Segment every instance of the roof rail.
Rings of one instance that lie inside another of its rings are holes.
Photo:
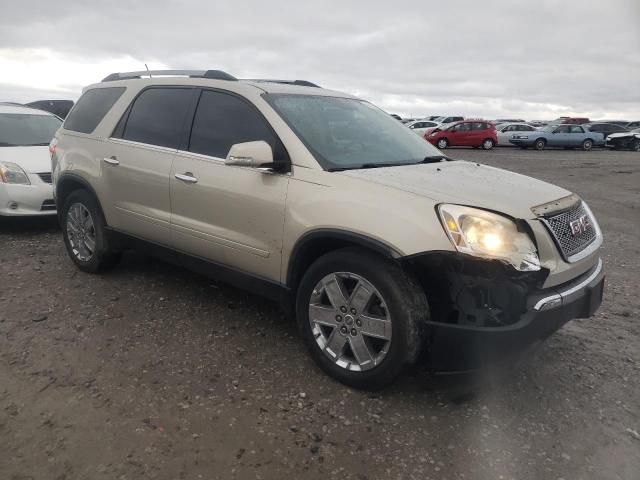
[[[320,86],[316,84],[306,80],[292,80],[270,79],[242,79],[245,80],[255,82],[262,82],[277,83],[293,85],[321,88]]]
[[[231,75],[221,70],[153,70],[149,71],[145,70],[146,71],[122,72],[113,73],[104,78],[102,82],[130,79],[134,79],[143,77],[164,76],[184,76],[202,78],[222,80],[236,81],[237,79]]]

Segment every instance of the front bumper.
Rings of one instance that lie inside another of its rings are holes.
[[[492,327],[480,327],[432,322],[428,323],[429,341],[427,352],[430,369],[437,371],[469,371],[493,364],[502,363],[526,351],[533,345],[547,338],[570,320],[577,318],[586,318],[593,315],[602,302],[604,282],[604,273],[601,259],[597,265],[588,272],[577,279],[552,289],[543,290],[531,295],[527,298],[527,309],[515,323],[506,326]]]
[[[55,204],[53,201],[53,190],[51,185],[46,183],[35,183],[31,185],[17,185],[0,183],[0,216],[29,216],[52,215],[56,215]]]

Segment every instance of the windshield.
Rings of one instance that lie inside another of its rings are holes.
[[[48,145],[62,122],[57,117],[46,115],[22,114],[0,114],[0,147],[7,146],[33,146]]]
[[[335,170],[420,163],[432,157],[444,157],[436,148],[402,124],[368,102],[356,99],[306,95],[270,94],[265,96],[274,108],[297,134],[325,170]]]

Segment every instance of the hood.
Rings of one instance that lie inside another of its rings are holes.
[[[618,138],[635,136],[636,138],[640,138],[640,133],[632,132],[634,131],[631,131],[627,132],[622,132],[610,134],[606,137],[611,139],[614,138]]]
[[[535,217],[530,208],[568,196],[571,192],[551,184],[533,178],[488,166],[465,161],[452,161],[435,163],[370,169],[346,170],[341,174],[405,191],[431,199],[437,203],[451,203],[472,206],[501,212],[516,218],[530,219]]]
[[[30,173],[38,173],[51,172],[51,158],[49,153],[48,146],[32,146],[26,147],[0,147],[0,161],[12,162],[17,164],[26,171]]]

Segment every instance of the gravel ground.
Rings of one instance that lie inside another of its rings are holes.
[[[638,479],[640,470],[640,302],[637,287],[640,280],[640,157],[637,153],[497,150],[490,152],[460,149],[448,151],[452,156],[487,163],[551,181],[581,194],[595,211],[606,237],[603,255],[607,273],[604,305],[592,319],[572,321],[514,370],[482,372],[472,376],[434,376],[417,367],[392,388],[373,395],[348,389],[323,375],[306,355],[293,323],[285,319],[274,304],[153,259],[130,252],[112,273],[97,277],[79,272],[67,257],[56,222],[39,220],[3,222],[0,234],[0,478],[11,480],[42,479],[186,479],[281,478],[364,479]]]

